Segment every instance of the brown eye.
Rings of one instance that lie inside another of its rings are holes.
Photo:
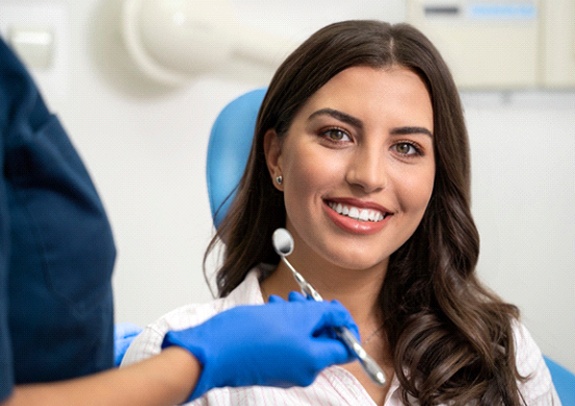
[[[337,142],[344,141],[348,141],[351,139],[348,134],[344,131],[340,129],[336,128],[332,128],[334,129],[330,129],[323,132],[324,136],[330,140],[331,141]]]
[[[395,150],[400,154],[406,156],[421,155],[420,151],[416,146],[411,143],[407,142],[401,142],[394,145]]]

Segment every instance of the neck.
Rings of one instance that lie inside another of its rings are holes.
[[[324,300],[338,300],[348,309],[362,330],[362,326],[368,331],[378,326],[381,319],[377,304],[377,298],[385,276],[386,266],[381,266],[376,269],[360,270],[348,270],[330,266],[322,266],[304,267],[292,262],[295,269],[302,274],[307,281],[320,293]],[[287,266],[281,261],[276,269],[262,284],[262,288],[266,295],[274,294],[286,298],[290,291],[300,291],[299,287]],[[313,272],[306,271],[313,268]]]

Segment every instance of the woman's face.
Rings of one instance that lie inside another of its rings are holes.
[[[404,68],[395,66],[387,69],[377,69],[369,67],[353,67],[339,73],[315,93],[297,113],[284,139],[280,140],[272,130],[266,134],[265,148],[268,165],[273,179],[282,174],[283,182],[276,187],[284,192],[287,220],[286,228],[294,235],[295,250],[290,259],[303,264],[310,261],[316,266],[326,265],[350,269],[364,269],[386,266],[389,256],[411,236],[419,224],[432,194],[435,171],[435,162],[433,148],[433,115],[430,97],[424,84],[416,74]]]

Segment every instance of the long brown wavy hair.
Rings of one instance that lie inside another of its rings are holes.
[[[470,211],[470,162],[468,137],[459,96],[448,67],[432,43],[418,30],[407,24],[391,24],[369,20],[356,20],[332,24],[315,33],[292,53],[278,69],[271,82],[259,112],[252,147],[247,166],[230,209],[206,251],[205,259],[220,242],[225,242],[223,260],[216,277],[219,296],[226,296],[239,285],[251,268],[260,263],[277,264],[279,260],[271,244],[273,230],[286,224],[286,213],[282,193],[273,187],[264,156],[263,139],[267,130],[274,129],[279,136],[286,134],[295,114],[314,93],[339,72],[354,66],[384,67],[401,66],[415,72],[426,85],[432,101],[436,171],[433,194],[422,221],[410,239],[391,256],[385,280],[378,298],[390,352],[393,356],[395,372],[402,386],[404,404],[414,397],[422,405],[450,404],[519,405],[522,401],[517,382],[520,378],[515,364],[512,321],[519,316],[517,308],[502,301],[479,282],[475,272],[479,251],[479,236]]]

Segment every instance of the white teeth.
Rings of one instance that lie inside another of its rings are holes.
[[[359,219],[359,209],[355,207],[351,207],[349,210],[348,218],[349,217],[355,219]]]
[[[329,206],[338,213],[360,221],[367,221],[378,222],[384,219],[384,214],[376,210],[368,209],[360,209],[356,207],[343,205],[341,203],[337,203],[329,202]]]

